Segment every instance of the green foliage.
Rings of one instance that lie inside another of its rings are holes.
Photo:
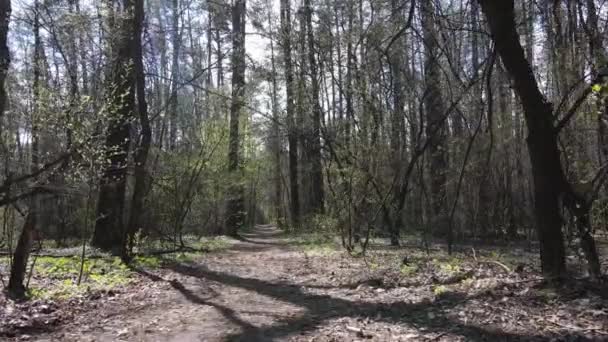
[[[439,297],[439,296],[443,295],[448,292],[448,288],[444,285],[436,285],[432,287],[432,288],[434,295]]]
[[[309,218],[305,219],[306,224],[301,227],[303,232],[311,232],[320,236],[322,236],[328,239],[333,239],[339,231],[338,225],[338,221],[334,216],[317,214],[315,215],[311,215]]]
[[[151,269],[155,268],[159,268],[162,264],[162,260],[157,256],[145,256],[139,255],[135,257],[134,256],[133,263],[136,267],[141,267]]]
[[[34,275],[42,277],[48,280],[48,283],[43,286],[38,285],[30,287],[30,296],[34,298],[52,298],[63,299],[83,295],[92,291],[108,290],[117,287],[126,285],[134,280],[132,273],[126,265],[124,265],[118,257],[106,257],[95,259],[86,259],[83,266],[82,284],[79,287],[77,284],[81,263],[80,257],[39,257],[36,262],[34,270]]]
[[[194,249],[202,250],[210,252],[214,252],[224,250],[228,248],[232,245],[232,241],[230,238],[223,236],[218,236],[214,237],[201,237],[195,242],[191,245]]]
[[[462,260],[455,258],[449,258],[447,259],[433,259],[431,263],[443,273],[447,275],[451,275],[462,272]]]
[[[339,246],[331,239],[326,236],[318,234],[312,233],[310,234],[306,234],[293,238],[291,243],[296,245],[304,251],[310,253],[317,255],[328,255],[333,253],[339,250]]]
[[[404,276],[411,276],[417,273],[418,269],[418,267],[413,265],[402,265],[400,268],[400,273]]]

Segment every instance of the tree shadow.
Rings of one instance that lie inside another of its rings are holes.
[[[418,328],[422,327],[428,332],[443,334],[452,333],[464,336],[467,341],[539,341],[550,340],[552,336],[511,333],[492,328],[462,323],[447,316],[444,311],[474,298],[481,299],[482,295],[467,297],[460,294],[447,295],[433,303],[408,303],[404,302],[386,303],[373,303],[362,301],[352,301],[325,295],[306,293],[300,287],[282,283],[277,284],[253,278],[245,278],[231,274],[214,271],[205,268],[174,263],[166,266],[175,272],[188,276],[212,281],[250,291],[305,308],[307,313],[299,317],[292,317],[279,321],[272,326],[256,327],[237,318],[233,310],[225,307],[218,308],[219,311],[232,321],[242,327],[242,331],[226,336],[225,341],[270,341],[296,333],[302,334],[314,330],[325,321],[345,317],[367,318],[373,321],[379,322],[409,324]],[[205,300],[200,301],[198,296],[179,284],[176,289],[194,303],[218,306]],[[568,337],[578,341],[587,341],[586,336],[574,334]],[[433,316],[428,315],[432,310]]]
[[[182,283],[174,279],[170,280],[165,279],[162,277],[141,268],[131,266],[130,269],[135,272],[155,282],[165,282],[171,285],[176,290],[179,292],[189,301],[196,304],[210,306],[216,309],[228,320],[241,328],[241,332],[245,335],[254,337],[260,334],[259,328],[240,318],[238,316],[234,310],[228,307],[216,303],[210,300],[219,296],[216,292],[209,296],[205,297],[199,296],[189,289],[185,287]]]

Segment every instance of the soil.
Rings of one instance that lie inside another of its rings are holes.
[[[605,287],[574,281],[556,288],[547,286],[532,272],[520,274],[495,265],[472,262],[454,276],[444,277],[441,272],[427,267],[428,263],[417,266],[417,279],[386,271],[383,264],[398,258],[406,266],[414,261],[402,257],[402,250],[378,251],[376,259],[353,258],[341,252],[321,253],[308,252],[292,243],[275,226],[259,226],[225,251],[210,253],[191,263],[171,263],[159,270],[138,270],[141,279],[128,287],[82,300],[57,304],[41,303],[30,305],[41,320],[39,329],[23,330],[6,339],[40,341],[358,341],[608,341],[608,298]]]

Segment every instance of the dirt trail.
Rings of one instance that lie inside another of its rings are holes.
[[[144,291],[126,291],[99,305],[98,310],[75,315],[74,321],[47,335],[39,335],[32,339],[40,341],[352,341],[514,341],[549,340],[532,322],[525,326],[519,321],[533,316],[522,316],[519,309],[509,311],[501,308],[501,294],[491,294],[487,297],[463,296],[445,296],[440,299],[434,297],[432,289],[425,285],[385,288],[362,282],[363,261],[336,255],[312,255],[293,245],[273,226],[259,226],[226,251],[204,255],[198,261],[188,264],[174,264],[153,273],[141,271]],[[576,340],[588,340],[567,327],[559,328],[561,337],[571,336]],[[466,305],[471,315],[462,317],[461,305]]]
[[[142,272],[158,289],[154,298],[144,298],[145,302],[139,307],[121,310],[122,303],[117,298],[116,309],[97,317],[89,317],[96,320],[87,324],[86,317],[41,340],[115,341],[119,340],[132,341],[268,341],[276,337],[286,336],[299,330],[290,321],[297,322],[303,330],[315,324],[314,317],[306,318],[307,308],[302,302],[310,300],[310,306],[323,307],[319,298],[306,296],[301,288],[305,284],[289,282],[291,270],[301,269],[306,258],[304,253],[290,246],[277,228],[268,225],[256,227],[252,232],[242,235],[242,239],[227,250],[216,254],[205,255],[199,263],[188,265],[175,265],[161,274]]]

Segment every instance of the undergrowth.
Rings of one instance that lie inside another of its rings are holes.
[[[124,264],[119,257],[104,255],[97,255],[85,259],[84,264],[79,256],[31,256],[29,265],[34,265],[33,271],[29,266],[27,276],[31,275],[28,288],[28,294],[30,299],[66,299],[84,296],[101,291],[108,291],[131,284],[137,279],[137,275],[133,268],[155,269],[160,268],[169,262],[192,263],[197,261],[205,254],[201,252],[214,252],[226,249],[231,245],[230,240],[222,237],[189,239],[189,246],[193,251],[188,251],[154,255],[150,254],[137,255],[129,266]],[[9,267],[9,257],[2,257],[0,261],[0,270],[2,275],[8,275]],[[81,265],[83,274],[80,276]]]

